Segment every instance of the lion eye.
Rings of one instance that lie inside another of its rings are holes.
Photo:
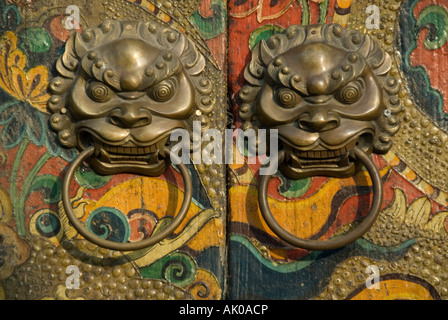
[[[169,79],[161,82],[156,85],[149,90],[149,94],[150,98],[156,101],[160,102],[164,102],[168,101],[175,95],[177,86],[175,81],[173,79]]]
[[[299,97],[297,93],[290,89],[286,88],[279,88],[275,93],[275,97],[277,102],[282,106],[288,108],[295,106],[299,100]]]
[[[340,102],[346,104],[352,104],[359,100],[361,97],[363,93],[363,85],[361,81],[353,81],[348,84],[342,88],[336,93],[335,98]]]
[[[106,102],[111,99],[112,95],[112,91],[104,84],[99,82],[93,82],[88,88],[88,93],[89,95],[94,101],[99,102]]]

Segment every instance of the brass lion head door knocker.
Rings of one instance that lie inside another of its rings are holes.
[[[50,120],[52,127],[57,131],[61,144],[66,147],[76,147],[80,153],[68,170],[63,183],[63,201],[66,213],[73,225],[81,235],[100,246],[117,250],[136,250],[155,244],[172,233],[180,224],[188,211],[192,196],[192,181],[186,165],[179,161],[177,166],[184,180],[185,192],[182,207],[170,225],[157,234],[137,243],[117,243],[103,239],[89,232],[74,215],[69,198],[69,187],[75,171],[86,160],[97,173],[110,175],[123,172],[136,173],[151,176],[159,176],[169,167],[171,158],[179,156],[167,147],[170,134],[177,129],[190,129],[191,119],[202,96],[198,89],[206,63],[205,59],[186,36],[170,28],[154,22],[122,21],[104,21],[98,28],[89,28],[81,35],[76,33],[69,38],[65,52],[59,59],[56,66],[60,76],[52,81],[50,88],[53,93],[48,105],[53,114]]]
[[[391,136],[400,128],[396,114],[402,109],[398,95],[399,82],[388,74],[392,66],[390,56],[382,50],[374,39],[357,31],[345,29],[336,24],[325,25],[291,26],[284,33],[274,35],[266,41],[260,41],[253,50],[251,60],[245,71],[246,84],[239,93],[243,103],[240,109],[240,116],[244,121],[243,128],[261,128],[278,130],[279,147],[278,164],[280,170],[288,179],[299,179],[316,175],[342,178],[351,177],[364,165],[372,178],[374,191],[373,202],[368,216],[352,231],[342,236],[323,241],[301,239],[285,231],[272,216],[267,199],[267,188],[271,176],[265,175],[260,177],[259,198],[260,209],[269,227],[281,238],[292,245],[313,250],[322,250],[338,248],[355,240],[368,230],[378,215],[382,200],[382,181],[379,173],[370,157],[370,153],[386,153],[392,145]]]

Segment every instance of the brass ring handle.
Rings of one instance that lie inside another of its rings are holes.
[[[170,225],[155,235],[154,235],[147,239],[138,242],[130,243],[120,243],[104,239],[103,239],[87,230],[83,224],[78,220],[73,211],[70,198],[70,184],[76,170],[81,164],[85,160],[92,156],[95,150],[94,146],[92,146],[80,153],[77,158],[73,161],[68,170],[63,181],[62,192],[62,199],[65,212],[71,223],[78,233],[91,242],[97,245],[111,250],[128,251],[132,251],[146,248],[159,242],[170,235],[180,224],[184,219],[189,209],[192,198],[192,182],[190,174],[186,166],[180,161],[177,165],[183,179],[185,188],[183,201],[180,210]],[[179,157],[169,149],[165,147],[165,153],[174,158]]]
[[[267,194],[269,181],[272,175],[262,175],[260,179],[258,198],[260,209],[264,219],[272,231],[280,238],[286,242],[297,247],[310,250],[330,250],[339,248],[345,246],[359,238],[366,232],[367,232],[375,221],[381,208],[383,195],[382,180],[377,168],[369,156],[360,149],[355,147],[354,152],[355,157],[365,166],[372,180],[373,189],[373,201],[369,213],[355,229],[343,235],[327,240],[315,240],[299,238],[283,229],[275,219],[269,207]],[[280,152],[277,162],[282,162],[284,158],[284,152]]]

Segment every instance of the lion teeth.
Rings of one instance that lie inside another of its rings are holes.
[[[135,147],[115,146],[103,144],[102,148],[107,152],[112,154],[119,155],[147,155],[155,152],[156,151],[156,147],[155,145],[143,147]]]
[[[343,147],[343,148],[335,150],[322,150],[300,151],[296,151],[295,153],[299,158],[304,159],[310,159],[323,160],[340,157],[341,156],[345,154],[347,154],[348,150],[347,147]]]

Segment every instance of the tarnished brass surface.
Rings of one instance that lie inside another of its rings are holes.
[[[184,289],[165,280],[142,278],[137,267],[123,252],[114,251],[99,247],[83,239],[65,240],[58,246],[42,237],[31,236],[21,242],[27,242],[26,251],[21,248],[21,244],[16,242],[14,251],[22,255],[26,252],[26,262],[12,270],[10,276],[2,281],[5,291],[5,300],[34,300],[38,299],[55,300],[159,300],[176,299],[180,300],[193,299],[192,295]],[[79,281],[79,287],[67,288],[67,266],[75,266],[79,268],[81,275]],[[0,224],[0,234],[14,232],[6,229],[10,228]]]
[[[285,159],[280,168],[284,175],[292,179],[298,179],[310,176],[321,175],[337,177],[348,177],[354,175],[356,163],[349,156],[355,145],[367,153],[386,153],[391,147],[391,137],[399,128],[395,114],[401,110],[400,102],[391,98],[391,92],[396,84],[388,78],[387,73],[391,66],[390,56],[381,49],[373,38],[353,30],[347,30],[336,24],[326,25],[290,26],[284,33],[275,35],[266,41],[262,41],[254,48],[251,61],[245,71],[246,84],[239,94],[244,103],[240,109],[240,115],[245,122],[243,128],[262,128],[277,129],[281,147],[285,152]]]

